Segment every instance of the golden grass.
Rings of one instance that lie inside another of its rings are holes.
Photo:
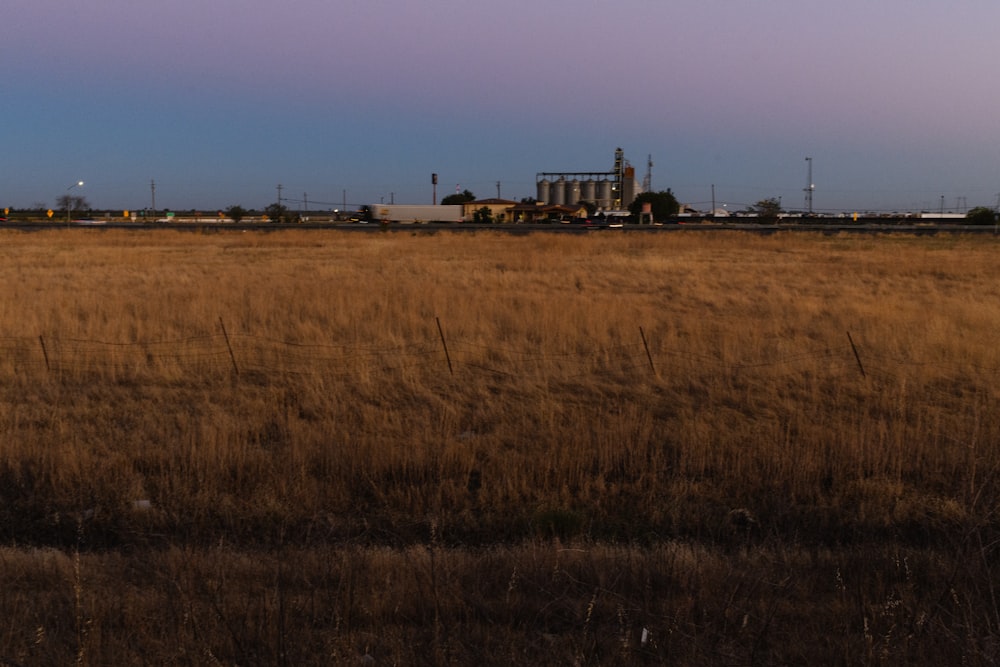
[[[104,602],[112,574],[77,584],[95,597],[94,623],[113,640],[61,636],[62,649],[95,651],[101,662],[138,662],[120,643],[143,611],[169,608],[172,628],[225,664],[276,664],[294,642],[321,641],[290,656],[364,656],[366,633],[391,646],[378,659],[440,664],[458,659],[499,665],[454,636],[459,628],[486,643],[536,642],[508,662],[539,660],[544,646],[580,664],[617,664],[676,656],[681,638],[711,637],[677,658],[683,665],[805,659],[778,648],[766,618],[807,621],[809,595],[823,602],[822,623],[844,623],[836,662],[877,662],[880,640],[893,658],[918,656],[913,646],[976,662],[1000,625],[989,621],[962,644],[958,615],[997,611],[988,593],[998,525],[996,380],[1000,353],[991,338],[1000,328],[1000,247],[992,237],[877,237],[712,233],[545,235],[294,232],[193,234],[168,231],[65,230],[0,236],[0,531],[7,543],[82,550],[81,572],[112,573],[119,563],[138,572],[133,591],[118,598],[119,621]],[[564,631],[547,630],[554,589],[545,566],[530,567],[538,594],[521,610],[503,591],[525,573],[524,559],[549,553],[603,553],[574,589]],[[5,552],[11,571],[58,596],[68,575],[58,551]],[[402,601],[388,602],[383,570],[345,603],[341,576],[407,564],[428,576],[401,584]],[[921,612],[936,622],[934,634],[903,642],[873,607],[905,599],[910,634]],[[317,578],[318,593],[300,580],[293,612],[279,606],[278,576],[272,550],[293,553],[297,576]],[[880,579],[901,552],[923,563],[933,586],[893,587]],[[733,581],[771,596],[746,595],[745,621],[723,604],[697,610],[699,591],[720,595]],[[274,623],[317,601],[327,595],[321,633],[304,637]],[[29,647],[34,621],[0,639],[0,658],[32,661]],[[607,620],[635,614],[634,604],[652,616],[658,645],[636,644],[637,622]],[[644,582],[664,568],[674,573],[665,607],[655,607]],[[184,606],[154,593],[156,578],[188,581]],[[836,569],[874,562],[847,593],[832,586]],[[968,600],[944,604],[953,560]],[[645,563],[620,590],[607,580],[628,562]],[[180,659],[165,639],[143,636],[173,661],[210,664],[208,657]],[[194,582],[214,567],[233,574],[215,590]],[[678,539],[700,555],[664,565],[655,553],[679,553]],[[595,590],[610,591],[623,609],[605,609]],[[13,595],[0,610],[32,610],[26,599]],[[70,626],[37,621],[47,638]],[[588,625],[601,609],[600,641]],[[358,625],[330,625],[336,613]],[[781,567],[799,572],[782,584]],[[383,611],[360,621],[361,609]]]

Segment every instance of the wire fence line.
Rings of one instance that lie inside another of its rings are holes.
[[[287,341],[249,334],[212,334],[173,340],[124,342],[54,337],[0,337],[0,357],[11,367],[28,370],[65,371],[111,369],[121,370],[177,366],[189,371],[201,369],[270,371],[335,370],[363,365],[389,370],[420,365],[445,367],[445,355],[449,353],[456,366],[504,375],[559,369],[563,375],[587,375],[596,369],[651,370],[642,343],[623,343],[607,346],[582,346],[575,350],[553,352],[495,344],[447,340],[447,351],[437,341],[419,342],[401,346],[341,345]],[[717,371],[734,371],[785,367],[823,359],[836,360],[840,352],[825,350],[799,353],[765,361],[727,362],[713,356],[679,350],[662,350],[651,354],[665,360],[670,367],[684,366],[693,369],[713,368]],[[854,363],[846,357],[840,361]]]
[[[563,351],[541,350],[528,344],[485,343],[455,338],[419,341],[403,345],[341,344],[281,340],[247,333],[221,333],[173,339],[135,342],[105,341],[50,336],[26,337],[0,337],[0,372],[17,375],[91,376],[121,378],[155,378],[161,376],[212,376],[254,373],[269,375],[319,375],[348,378],[361,372],[465,374],[483,374],[501,378],[535,377],[567,382],[600,376],[631,378],[655,376],[722,377],[755,381],[782,375],[845,377],[868,377],[876,381],[896,383],[915,373],[933,380],[948,396],[963,390],[985,391],[995,385],[1000,369],[969,364],[933,362],[887,356],[877,356],[845,339],[841,347],[825,346],[794,350],[756,359],[731,359],[729,354],[708,354],[680,348],[649,347],[645,333],[633,342],[621,341],[611,345],[599,345],[591,341],[568,342]],[[788,349],[790,342],[782,341],[781,348]]]

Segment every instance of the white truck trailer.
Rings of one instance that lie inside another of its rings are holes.
[[[462,222],[463,214],[463,205],[391,205],[377,204],[370,207],[373,220],[377,222],[393,222],[407,224],[437,222]]]

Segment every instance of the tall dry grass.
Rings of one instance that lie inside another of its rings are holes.
[[[276,627],[278,591],[251,586],[261,555],[239,556],[247,549],[303,549],[302,572],[313,554],[335,554],[336,569],[367,567],[383,548],[428,549],[466,583],[410,582],[400,595],[434,601],[424,611],[387,611],[389,621],[366,620],[364,632],[389,622],[400,654],[410,625],[429,610],[440,619],[416,632],[437,665],[448,660],[446,622],[482,634],[498,609],[462,596],[477,576],[499,592],[514,576],[486,567],[491,547],[511,558],[556,538],[574,548],[627,544],[595,570],[594,578],[679,540],[699,545],[729,567],[759,565],[748,577],[716,572],[679,587],[688,596],[734,583],[770,591],[767,605],[748,592],[745,624],[725,604],[694,612],[681,630],[679,608],[658,608],[659,630],[711,636],[739,647],[685,655],[688,665],[787,657],[762,629],[766,618],[806,617],[810,594],[844,627],[844,657],[865,645],[877,663],[880,630],[894,657],[916,646],[976,657],[961,640],[959,616],[996,612],[988,592],[998,533],[996,378],[1000,363],[990,337],[1000,324],[997,243],[993,238],[829,237],[807,235],[673,234],[530,235],[295,232],[268,234],[69,231],[4,235],[0,241],[0,433],[0,529],[6,542],[77,549],[97,572],[110,567],[95,550],[188,554],[191,569],[205,568],[209,545],[231,545],[219,553],[244,580],[219,585],[235,602],[220,601],[211,645],[229,644],[223,663],[269,662],[233,645],[293,637]],[[910,625],[923,613],[939,623],[927,640],[894,643],[900,630],[873,606],[893,604],[904,597]],[[887,584],[879,579],[900,552],[925,563],[931,586]],[[612,665],[615,654],[582,632],[561,655]],[[588,575],[566,614],[570,634],[586,630],[593,583]],[[865,559],[879,564],[849,589],[823,588]],[[561,637],[507,610],[503,628]],[[990,620],[970,631],[980,655],[1000,624]],[[126,615],[151,602],[145,574],[135,598],[119,602]],[[375,583],[348,608],[386,605]],[[949,575],[970,599],[945,604]],[[619,594],[626,609],[645,594],[638,583]],[[260,614],[257,625],[233,627],[232,615]],[[782,568],[800,571],[787,585],[773,579]],[[364,555],[344,556],[335,547],[347,542]],[[313,572],[328,596],[331,580]],[[209,589],[191,596],[203,605]]]
[[[0,605],[7,620],[0,628],[0,657],[8,664],[362,665],[367,664],[595,665],[842,664],[996,664],[996,613],[987,565],[972,554],[957,568],[928,551],[879,546],[814,552],[784,546],[727,554],[703,545],[672,542],[644,548],[595,544],[565,545],[555,541],[473,550],[423,544],[397,549],[351,545],[246,552],[222,545],[205,549],[171,548],[133,554],[117,552],[67,554],[53,550],[0,550]]]

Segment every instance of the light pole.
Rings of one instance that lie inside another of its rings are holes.
[[[73,201],[72,196],[67,194],[66,202],[67,210],[67,223],[71,222],[71,214],[73,207]],[[80,180],[67,188],[67,193],[76,187],[84,187],[84,181]]]

